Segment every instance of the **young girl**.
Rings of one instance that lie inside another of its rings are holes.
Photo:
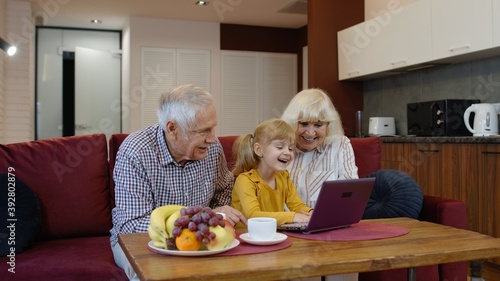
[[[232,194],[232,204],[234,208],[241,211],[245,217],[273,217],[277,219],[278,225],[286,223],[309,221],[310,213],[312,209],[303,203],[296,192],[296,188],[290,179],[287,167],[293,158],[295,132],[293,128],[283,120],[277,119],[271,119],[258,125],[253,134],[241,135],[235,142],[233,148],[233,155],[237,156],[233,173],[237,176]],[[289,211],[285,212],[285,203]]]

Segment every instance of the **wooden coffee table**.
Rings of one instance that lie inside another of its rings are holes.
[[[345,242],[329,242],[291,238],[293,243],[290,247],[278,251],[256,254],[233,256],[178,257],[161,255],[150,251],[146,246],[150,239],[147,233],[124,234],[119,236],[119,242],[129,260],[141,280],[192,280],[196,279],[229,280],[281,280],[314,276],[322,276],[347,273],[374,271],[401,268],[409,268],[409,280],[415,278],[413,267],[462,261],[481,260],[500,256],[500,238],[495,238],[474,232],[407,218],[369,220],[369,221],[399,225],[407,228],[411,231],[403,236],[392,238],[376,240]]]

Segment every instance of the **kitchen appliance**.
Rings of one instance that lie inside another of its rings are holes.
[[[467,128],[474,136],[487,136],[498,135],[498,115],[500,112],[500,103],[493,104],[485,103],[481,103],[477,104],[474,104],[467,108],[464,114],[464,121]],[[473,123],[474,128],[471,128],[470,123],[470,113],[474,113]]]
[[[395,121],[393,117],[370,117],[369,120],[369,135],[380,135],[378,136],[385,135],[395,135],[396,132],[395,127]]]
[[[443,100],[429,101],[423,102],[411,103],[407,104],[407,117],[408,135],[425,136],[468,136],[472,135],[467,128],[464,121],[464,114],[467,108],[480,102],[479,100],[471,99],[445,99]]]

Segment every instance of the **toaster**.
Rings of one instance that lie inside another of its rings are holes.
[[[394,117],[370,117],[369,120],[369,135],[394,135],[396,134]]]

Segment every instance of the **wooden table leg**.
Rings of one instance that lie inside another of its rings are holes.
[[[483,280],[482,275],[482,266],[483,260],[472,260],[474,261],[470,261],[470,277],[471,281],[476,281]]]
[[[416,281],[416,268],[412,267],[411,267],[407,269],[407,280],[410,281]]]

